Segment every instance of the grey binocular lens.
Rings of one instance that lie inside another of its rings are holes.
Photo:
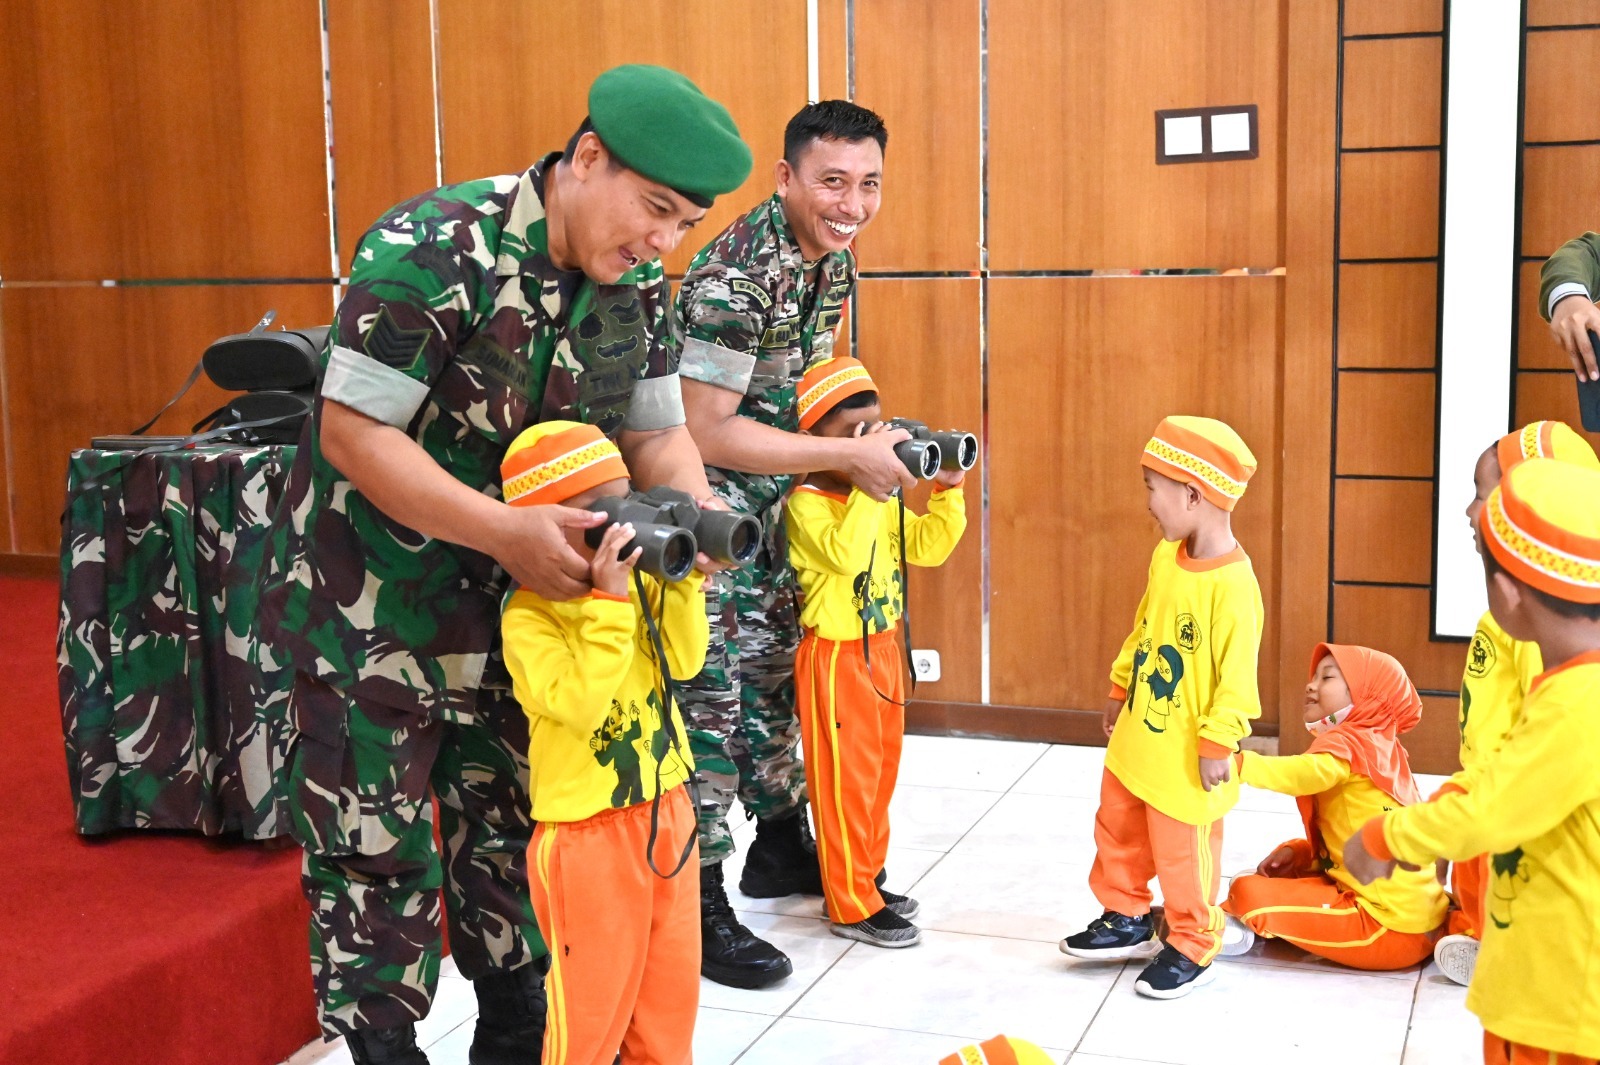
[[[896,452],[914,475],[922,479],[929,479],[941,468],[947,470],[970,470],[977,462],[979,451],[977,437],[970,432],[955,430],[930,430],[925,423],[911,419],[895,418],[888,421],[890,427],[903,429],[911,434],[911,439],[896,446]],[[933,449],[936,456],[929,472],[921,472],[927,468],[925,454],[916,455],[910,448],[919,443]]]
[[[914,477],[923,480],[932,479],[940,469],[942,460],[942,450],[937,442],[930,440],[912,439],[896,444],[893,451]]]
[[[760,548],[761,536],[760,524],[749,516],[724,511],[701,510],[697,509],[694,531],[700,550],[715,561],[743,565],[753,560]]]
[[[693,568],[697,554],[702,552],[712,559],[723,564],[742,565],[751,561],[761,549],[761,526],[754,518],[732,512],[700,509],[690,494],[668,488],[657,488],[644,493],[633,493],[624,498],[606,497],[595,501],[588,509],[606,515],[609,521],[585,532],[586,543],[597,548],[606,529],[614,523],[632,523],[636,534],[621,554],[624,558],[636,548],[644,549],[637,567],[659,578],[675,581],[683,579]]]

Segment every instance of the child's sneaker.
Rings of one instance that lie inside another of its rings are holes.
[[[1253,947],[1256,937],[1252,929],[1230,914],[1224,914],[1225,925],[1222,936],[1221,956],[1238,956],[1246,953]]]
[[[861,922],[849,924],[830,923],[830,932],[836,936],[886,948],[900,948],[912,946],[920,942],[920,929],[886,907]]]
[[[1091,922],[1084,931],[1067,937],[1060,941],[1060,951],[1071,956],[1086,959],[1116,959],[1144,956],[1154,953],[1159,946],[1155,933],[1155,923],[1152,915],[1128,916],[1108,910]]]
[[[1160,953],[1143,971],[1135,983],[1136,992],[1147,997],[1162,999],[1172,999],[1185,996],[1194,988],[1210,982],[1215,976],[1213,965],[1201,966],[1169,945],[1162,948]]]
[[[1435,945],[1433,956],[1441,971],[1454,982],[1464,986],[1470,984],[1474,972],[1480,944],[1478,940],[1470,936],[1456,934],[1443,937]]]
[[[884,889],[879,885],[879,893],[888,908],[901,917],[908,919],[918,916],[920,910],[919,903],[913,898],[895,893]]]

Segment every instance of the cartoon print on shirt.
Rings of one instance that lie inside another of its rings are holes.
[[[1521,847],[1505,852],[1491,855],[1491,865],[1492,881],[1488,911],[1491,919],[1498,929],[1509,928],[1513,919],[1511,904],[1516,898],[1522,884],[1526,884],[1530,878],[1530,870]]]
[[[1166,731],[1171,711],[1182,707],[1178,689],[1184,674],[1184,668],[1180,652],[1174,647],[1164,644],[1157,649],[1152,669],[1142,677],[1147,689],[1143,722],[1152,732],[1161,733]]]

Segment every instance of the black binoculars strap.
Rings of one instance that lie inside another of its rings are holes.
[[[172,407],[182,398],[197,381],[203,369],[203,355],[201,360],[197,361],[184,383],[170,399],[148,420],[129,434],[135,436],[144,434],[152,426]]]
[[[659,627],[647,596],[641,573],[635,568],[633,578],[649,636],[655,651],[661,679],[661,726],[667,733],[669,746],[687,766],[691,764],[681,747],[677,730],[673,727],[674,687]],[[655,863],[654,853],[659,834],[660,806],[662,799],[662,759],[657,758],[655,768],[655,791],[651,802],[650,829],[647,844],[647,864],[653,874],[663,879],[669,879],[679,874],[691,855],[698,837],[698,821],[701,803],[698,781],[692,768],[687,781],[693,816],[690,832],[676,864],[670,873],[662,873]],[[663,580],[659,609],[664,620],[665,584]]]

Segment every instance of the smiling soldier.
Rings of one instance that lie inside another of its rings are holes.
[[[687,426],[701,451],[712,490],[733,509],[763,522],[764,550],[750,566],[718,574],[706,587],[712,638],[705,669],[682,693],[701,793],[703,975],[736,987],[765,987],[791,973],[789,959],[737,922],[726,895],[721,864],[734,850],[726,819],[735,794],[758,823],[739,887],[754,898],[822,892],[815,850],[804,843],[804,776],[799,754],[792,665],[799,640],[794,578],[783,537],[782,502],[795,475],[818,470],[839,471],[858,488],[881,501],[913,479],[892,452],[904,429],[844,439],[801,434],[796,387],[808,365],[829,357],[857,274],[850,244],[879,210],[887,132],[877,114],[844,100],[808,104],[787,125],[774,196],[732,224],[694,258],[678,296],[687,334],[679,367]]]

